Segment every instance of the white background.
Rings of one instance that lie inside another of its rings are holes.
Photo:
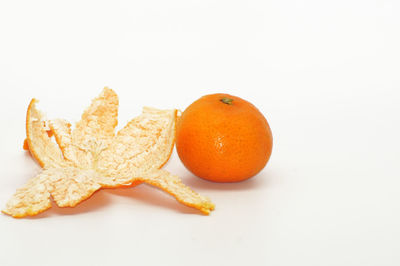
[[[400,2],[370,0],[305,1],[161,1],[142,1],[4,1],[0,1],[0,83],[1,93],[0,116],[0,206],[4,206],[15,190],[38,172],[40,167],[22,150],[26,107],[33,96],[41,101],[39,107],[51,117],[61,117],[77,122],[82,111],[105,85],[113,88],[120,96],[120,127],[140,112],[142,106],[185,109],[191,102],[208,93],[227,92],[249,100],[263,112],[270,123],[274,137],[274,150],[269,164],[259,175],[245,182],[234,184],[217,184],[197,179],[185,169],[175,152],[165,168],[176,174],[197,191],[212,198],[217,208],[209,217],[179,204],[169,195],[145,185],[129,189],[103,190],[74,209],[54,208],[34,218],[16,219],[0,214],[0,265],[315,265],[400,265],[400,117]]]

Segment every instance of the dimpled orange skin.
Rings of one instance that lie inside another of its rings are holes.
[[[210,94],[202,97],[190,105],[183,113],[177,124],[176,147],[179,156],[185,167],[198,177],[215,182],[236,182],[245,180],[255,175],[263,169],[269,160],[272,149],[272,134],[268,122],[259,110],[252,104],[238,97],[227,94]],[[224,98],[226,103],[221,101]]]

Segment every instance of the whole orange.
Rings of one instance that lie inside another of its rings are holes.
[[[191,104],[182,114],[177,124],[176,146],[178,154],[185,167],[198,177],[217,182],[238,182],[249,178],[255,175],[264,168],[270,157],[272,149],[272,134],[268,122],[260,111],[251,103],[238,97],[227,94],[210,94],[202,97]]]

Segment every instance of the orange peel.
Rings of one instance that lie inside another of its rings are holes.
[[[72,131],[70,122],[62,119],[46,120],[44,116],[36,107],[37,100],[33,99],[28,106],[26,124],[27,137],[23,149],[29,149],[33,157],[43,169],[41,173],[30,180],[12,196],[3,212],[14,217],[32,216],[51,208],[51,197],[59,207],[73,207],[89,197],[99,189],[138,185],[142,182],[161,189],[175,197],[178,202],[197,209],[208,215],[215,205],[206,197],[202,196],[182,183],[179,177],[161,169],[171,156],[175,140],[175,132],[177,116],[177,110],[160,110],[148,107],[144,107],[141,115],[133,119],[115,135],[118,112],[118,97],[114,91],[105,87],[100,94],[83,113],[81,119]],[[52,141],[53,134],[56,141]]]

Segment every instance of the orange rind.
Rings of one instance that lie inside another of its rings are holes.
[[[102,92],[83,113],[81,119],[73,129],[68,121],[62,119],[46,120],[44,116],[36,107],[37,100],[33,99],[28,107],[26,123],[26,129],[27,137],[23,147],[28,150],[43,169],[41,173],[30,180],[12,196],[3,212],[14,217],[32,216],[51,208],[51,197],[59,207],[73,207],[89,197],[99,189],[104,188],[127,187],[145,183],[163,190],[176,198],[178,202],[197,209],[208,215],[215,205],[206,197],[200,195],[182,183],[179,177],[161,169],[171,156],[175,140],[177,110],[160,110],[148,107],[144,107],[141,115],[133,119],[115,135],[118,112],[118,98],[115,92],[108,88],[104,88]],[[54,134],[55,141],[51,140]]]

